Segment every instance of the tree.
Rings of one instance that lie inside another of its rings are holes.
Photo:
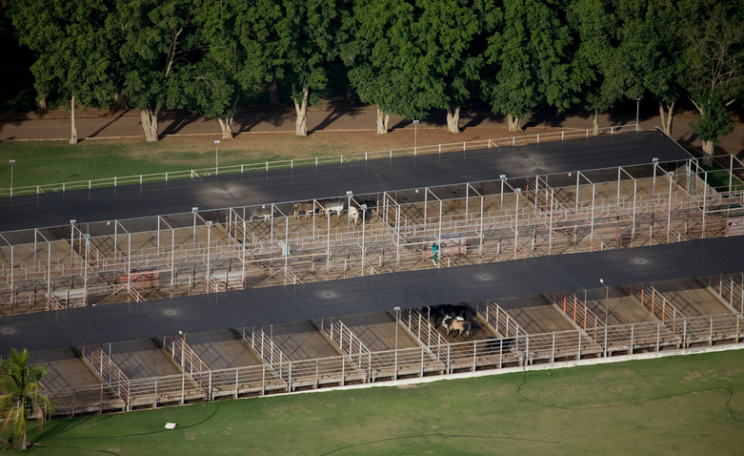
[[[186,79],[183,84],[191,107],[198,109],[205,118],[217,118],[221,128],[223,139],[233,138],[233,118],[242,94],[256,92],[264,80],[265,62],[261,45],[262,41],[268,38],[266,30],[257,31],[245,23],[248,15],[252,14],[245,2],[223,2],[210,2],[200,8],[195,18],[195,22],[206,50],[200,60],[192,64],[184,72]]]
[[[116,2],[116,14],[108,20],[110,36],[118,39],[120,44],[119,53],[121,67],[122,93],[127,97],[128,103],[139,109],[145,137],[148,142],[158,142],[158,120],[160,111],[164,108],[175,109],[185,107],[187,100],[184,84],[188,80],[181,70],[200,58],[201,45],[193,23],[199,0],[171,0],[166,2],[155,0],[133,0],[125,2]]]
[[[345,25],[354,31],[349,32],[350,42],[344,46],[342,57],[349,70],[349,77],[362,102],[378,104],[377,133],[386,133],[390,113],[414,119],[424,118],[432,108],[447,109],[448,131],[457,133],[460,107],[471,97],[471,84],[478,79],[482,56],[474,44],[482,29],[482,16],[489,8],[490,0],[427,0],[414,3],[389,0],[380,2],[356,1],[353,6],[353,16]]]
[[[12,349],[9,358],[3,359],[1,366],[3,371],[0,375],[0,410],[4,410],[3,423],[3,432],[9,424],[13,422],[13,436],[21,439],[20,447],[24,451],[27,447],[27,422],[30,417],[36,414],[42,427],[44,423],[45,415],[54,412],[54,403],[39,392],[40,379],[48,372],[42,367],[28,365],[29,353],[26,348],[20,353]]]
[[[598,114],[612,108],[628,90],[627,71],[623,71],[623,62],[618,53],[619,40],[618,21],[608,0],[580,0],[570,4],[568,11],[568,20],[578,39],[578,45],[573,63],[574,80],[579,88],[580,104],[592,113],[594,134],[598,134]]]
[[[449,133],[459,133],[459,113],[462,106],[470,99],[472,86],[480,77],[480,69],[483,63],[482,50],[478,44],[480,40],[484,22],[483,17],[494,8],[491,0],[429,0],[419,2],[420,13],[414,27],[414,32],[418,42],[423,51],[418,65],[427,68],[430,80],[426,82],[427,88],[434,91],[433,107],[447,110],[448,129]]]
[[[560,1],[519,0],[503,2],[501,11],[491,11],[488,25],[489,29],[488,44],[485,54],[486,60],[482,88],[484,98],[490,103],[494,112],[506,114],[509,131],[521,131],[520,123],[540,104],[546,103],[562,110],[579,100],[571,93],[576,85],[572,80],[569,52],[572,40],[569,29],[562,19],[564,7]]]
[[[703,142],[703,152],[711,157],[720,137],[729,133],[733,127],[727,109],[744,90],[744,81],[741,76],[744,69],[744,31],[741,26],[744,15],[732,5],[717,4],[700,27],[691,27],[686,30],[687,46],[684,59],[688,69],[685,85],[689,94],[689,98],[698,112],[698,122],[691,127]]]
[[[340,24],[338,20],[338,5],[336,0],[257,0],[242,18],[243,30],[249,30],[262,38],[257,44],[261,47],[256,51],[269,58],[262,63],[264,71],[262,76],[268,81],[279,80],[292,86],[292,98],[296,113],[296,136],[307,136],[307,105],[318,103],[327,83],[327,66],[337,53],[334,39],[335,33]]]
[[[639,0],[629,1],[615,0],[613,10],[618,19],[618,49],[616,53],[618,61],[617,70],[623,80],[622,84],[624,95],[631,99],[639,98],[647,91],[655,98],[659,105],[659,110],[663,130],[670,136],[675,103],[685,94],[681,84],[686,68],[681,62],[682,42],[675,34],[681,25],[675,6],[663,0]]]
[[[113,77],[115,61],[105,22],[112,9],[108,2],[101,0],[81,0],[49,3],[42,0],[19,0],[11,4],[11,15],[21,43],[29,47],[38,57],[31,69],[36,81],[35,86],[41,99],[45,99],[52,93],[57,93],[71,100],[71,130],[70,145],[78,142],[75,118],[76,103],[81,102],[90,107],[106,106],[111,99],[114,89]]]
[[[409,3],[395,0],[387,0],[376,2],[353,1],[353,13],[344,26],[349,30],[350,41],[344,45],[341,55],[342,59],[349,69],[349,78],[361,101],[377,105],[377,134],[387,134],[390,114],[399,115],[411,119],[421,119],[427,116],[431,103],[420,92],[416,82],[425,79],[415,72],[421,69],[417,64],[419,57],[419,50],[415,43],[412,24],[414,17],[414,6]]]

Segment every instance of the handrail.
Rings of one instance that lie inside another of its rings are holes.
[[[442,347],[446,347],[447,341],[437,329],[433,327],[427,318],[419,311],[415,309],[404,309],[400,311],[400,317],[397,321],[407,329],[410,335],[423,344],[434,357],[440,360],[446,359],[446,352],[443,351]]]
[[[607,323],[603,321],[587,307],[585,303],[577,297],[574,293],[564,292],[562,298],[560,293],[552,293],[548,296],[551,302],[559,309],[589,336],[596,343],[600,343],[607,344],[604,340],[604,335],[598,333],[597,328],[607,326]]]
[[[633,285],[623,287],[639,300],[641,304],[663,323],[674,333],[678,333],[681,329],[676,324],[677,320],[682,316],[681,312],[673,305],[660,293],[653,287],[647,284],[642,284],[639,286],[632,284]]]
[[[99,345],[82,345],[74,348],[81,356],[85,360],[87,365],[93,370],[102,383],[108,385],[114,394],[126,403],[128,399],[128,391],[126,387],[130,381],[124,373],[103,350]]]
[[[329,323],[324,319],[314,320],[317,325],[324,334],[332,341],[347,355],[359,366],[361,372],[365,373],[369,372],[370,366],[369,357],[371,353],[369,349],[341,320],[332,318]]]
[[[163,348],[180,367],[184,374],[191,374],[191,377],[200,389],[207,386],[208,382],[208,378],[203,375],[211,370],[208,366],[187,343],[183,335],[165,335],[162,339],[158,339]]]

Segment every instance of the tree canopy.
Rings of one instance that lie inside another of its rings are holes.
[[[3,422],[2,429],[4,430],[12,423],[13,437],[21,439],[19,447],[25,451],[27,444],[26,434],[28,418],[32,415],[36,415],[42,426],[46,415],[54,412],[54,404],[50,399],[39,393],[41,378],[48,372],[42,367],[29,365],[29,352],[25,348],[21,353],[12,348],[9,358],[2,359],[0,377],[0,408],[3,412]]]
[[[389,114],[420,120],[436,109],[447,111],[448,130],[457,133],[460,107],[486,102],[496,114],[504,114],[514,131],[539,107],[582,108],[591,112],[597,128],[597,116],[625,100],[641,98],[658,103],[664,130],[669,132],[676,102],[689,99],[700,115],[695,128],[709,154],[730,123],[727,110],[741,99],[743,90],[744,13],[739,0],[681,0],[675,3],[664,0],[379,0],[256,0],[248,3],[235,0],[75,0],[51,4],[37,0],[9,1],[7,12],[20,42],[37,58],[32,70],[39,99],[55,98],[88,106],[112,105],[114,96],[124,94],[129,105],[140,110],[146,140],[158,141],[158,115],[162,109],[190,109],[219,122],[224,139],[232,136],[232,119],[243,103],[269,92],[273,103],[280,103],[279,92],[296,108],[296,135],[307,135],[307,107],[338,89],[332,85],[349,82],[362,102],[378,106],[378,133],[387,133]],[[74,115],[70,142],[75,140]]]

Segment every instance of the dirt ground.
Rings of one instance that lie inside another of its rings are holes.
[[[166,113],[161,116],[160,130],[163,146],[191,150],[213,150],[213,140],[220,139],[220,150],[273,151],[282,155],[307,156],[303,151],[312,145],[312,155],[321,155],[325,147],[330,155],[335,155],[342,149],[349,153],[374,151],[427,145],[509,137],[514,134],[507,131],[504,118],[479,109],[463,109],[460,122],[461,134],[451,134],[446,132],[446,121],[442,112],[436,112],[416,126],[411,121],[394,116],[390,119],[391,132],[386,135],[375,134],[376,111],[372,106],[351,109],[322,110],[310,109],[308,113],[308,138],[294,137],[294,111],[286,110],[240,112],[235,119],[235,139],[222,141],[216,120],[203,119],[193,114],[181,112]],[[89,110],[78,112],[78,134],[82,141],[114,140],[118,143],[135,143],[144,142],[139,114],[135,109],[117,112]],[[64,140],[70,137],[70,113],[64,110],[43,114],[5,114],[0,116],[0,142],[12,140]],[[576,110],[559,114],[550,110],[535,112],[525,126],[525,136],[563,129],[591,129],[591,118],[586,111]],[[680,111],[674,117],[673,136],[683,144],[697,146],[699,142],[688,125],[696,119],[693,111]],[[718,152],[744,156],[744,125],[738,122],[733,132],[722,139]],[[600,127],[635,125],[635,110],[631,112],[613,112],[600,115]],[[649,106],[640,117],[640,127],[648,131],[661,123]]]

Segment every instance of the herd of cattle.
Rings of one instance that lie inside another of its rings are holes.
[[[443,304],[429,307],[426,311],[430,322],[435,327],[443,327],[446,331],[446,337],[454,337],[465,336],[465,340],[467,340],[481,329],[473,312],[465,303],[460,304]],[[510,351],[514,351],[516,347],[516,341],[514,337],[509,337],[500,339],[492,337],[486,337],[485,351],[491,351],[498,352],[499,350]]]
[[[293,203],[292,212],[294,216],[303,219],[318,214],[329,217],[335,213],[339,218],[344,212],[355,225],[370,219],[372,211],[378,208],[377,202],[373,200],[361,201],[351,200],[351,205],[341,199],[335,200],[317,200]],[[430,322],[434,327],[442,327],[446,332],[446,337],[453,338],[464,336],[464,340],[468,340],[481,329],[473,312],[464,302],[460,304],[443,304],[429,307],[423,312],[428,314]],[[516,342],[514,338],[506,338],[500,339],[489,337],[486,340],[486,349],[499,350],[511,350],[515,348]],[[257,220],[270,221],[275,217],[274,206],[257,208],[252,211],[249,221]]]
[[[315,200],[311,201],[294,203],[293,208],[293,215],[300,219],[307,218],[315,214],[325,215],[329,216],[335,213],[339,218],[343,213],[347,213],[350,219],[354,224],[358,224],[368,220],[372,210],[377,209],[377,202],[372,200],[358,202],[353,200],[347,209],[347,203],[343,200]],[[253,210],[249,221],[258,220],[270,221],[274,216],[273,206],[267,207],[263,206]]]

